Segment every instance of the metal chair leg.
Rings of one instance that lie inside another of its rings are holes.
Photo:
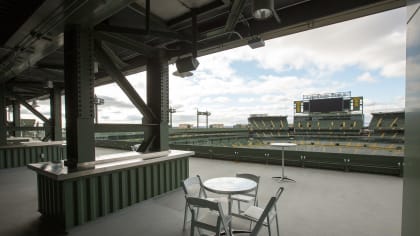
[[[191,225],[190,232],[190,236],[194,236],[194,227],[195,229],[194,225]]]
[[[187,202],[185,205],[184,216],[183,231],[185,231],[187,218],[188,210]]]

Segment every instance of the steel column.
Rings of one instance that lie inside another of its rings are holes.
[[[405,146],[404,169],[402,220],[402,229],[401,236],[420,235],[420,226],[419,222],[420,216],[420,206],[419,202],[420,196],[420,147],[419,143],[420,137],[420,128],[419,124],[420,114],[420,72],[418,68],[420,68],[420,5],[420,0],[409,0],[407,3],[407,28],[406,63],[406,82],[405,115]]]
[[[7,144],[7,140],[6,117],[6,113],[5,94],[6,96],[5,86],[4,84],[0,84],[0,145],[5,145]]]
[[[94,132],[94,116],[93,112],[94,90],[93,52],[93,38],[91,29],[82,27],[81,25],[67,25],[65,29],[64,57],[65,73],[65,97],[66,119],[67,160],[66,164],[70,169],[83,168],[91,168],[95,159]]]
[[[50,122],[51,131],[50,132],[51,136],[51,140],[56,141],[62,140],[62,127],[61,114],[62,116],[61,107],[61,89],[54,85],[54,86],[50,91]]]
[[[169,149],[168,138],[169,127],[168,124],[169,100],[169,88],[168,65],[167,58],[162,54],[157,58],[149,58],[147,64],[147,102],[148,106],[156,115],[158,120],[154,121],[146,117],[143,118],[143,124],[158,123],[159,125],[155,127],[151,127],[145,130],[144,137],[144,141],[148,149],[139,151],[163,151]],[[142,144],[143,147],[146,146]]]
[[[20,124],[20,106],[19,102],[15,101],[14,100],[12,104],[13,108],[13,121],[14,127],[18,127],[22,126]],[[16,131],[16,129],[13,133],[15,137],[20,137],[22,136],[22,132],[20,131]]]

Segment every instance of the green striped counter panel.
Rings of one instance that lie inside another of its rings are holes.
[[[189,163],[188,159],[194,152],[172,150],[170,154],[166,156],[137,162],[128,162],[128,164],[114,165],[110,163],[98,168],[98,164],[95,169],[76,172],[65,174],[54,174],[61,168],[61,164],[46,164],[40,163],[27,165],[37,172],[38,190],[38,202],[39,212],[51,219],[65,230],[74,226],[80,225],[84,223],[117,211],[121,209],[145,200],[162,194],[180,187],[182,181],[188,177],[189,169]]]
[[[26,166],[27,164],[39,162],[44,161],[50,161],[54,162],[62,159],[66,159],[66,155],[65,146],[60,142],[35,142],[33,143],[21,144],[0,146],[0,169],[19,167]]]

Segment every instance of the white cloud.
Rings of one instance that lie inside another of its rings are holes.
[[[293,69],[298,70],[314,68],[318,73],[322,74],[329,73],[340,70],[347,66],[355,65],[367,70],[378,70],[386,77],[404,76],[403,62],[405,59],[405,9],[401,8],[396,10],[357,19],[316,29],[271,40],[266,41],[266,47],[257,50],[253,50],[246,46],[235,50],[231,55],[225,55],[231,51],[223,52],[219,63],[230,64],[231,60],[250,61],[256,61],[261,68],[274,70],[280,72]],[[219,67],[211,67],[214,69]]]
[[[397,62],[391,63],[381,70],[381,75],[385,76],[386,77],[402,77],[400,76],[405,77],[405,74],[406,64],[405,60],[402,60]]]
[[[203,103],[208,103],[206,104],[215,103],[226,103],[231,101],[232,100],[228,97],[224,96],[218,96],[216,97],[206,97],[203,99],[202,100]]]
[[[374,83],[378,81],[373,77],[372,76],[369,72],[366,72],[356,78],[356,80],[361,82]]]
[[[373,82],[388,78],[405,78],[405,8],[387,12],[346,22],[266,41],[266,46],[257,50],[252,50],[247,46],[201,57],[199,58],[200,64],[192,77],[182,78],[173,76],[175,65],[169,65],[170,87],[170,105],[178,110],[173,116],[174,127],[181,123],[196,123],[196,109],[210,111],[209,123],[222,123],[229,125],[240,123],[247,123],[248,116],[253,113],[267,113],[271,115],[288,115],[290,122],[293,115],[293,101],[302,99],[302,94],[308,94],[343,91],[347,91],[353,81],[344,81],[334,77],[336,73],[356,68],[364,73],[355,79],[366,82]],[[137,123],[141,122],[141,115],[117,85],[112,84],[95,88],[95,93],[100,97],[112,97],[99,108],[100,122]],[[382,102],[373,97],[367,98],[366,94],[359,94],[365,97],[365,108],[366,114],[374,110],[404,107],[404,94],[390,95],[396,98],[391,102]],[[130,82],[146,102],[146,72],[127,77]],[[252,62],[260,68],[258,75],[244,75],[231,66],[236,62]]]
[[[245,97],[247,98],[239,98],[238,101],[240,103],[251,103],[255,101],[255,98],[249,97]]]

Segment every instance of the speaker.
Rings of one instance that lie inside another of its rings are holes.
[[[185,58],[181,58],[176,61],[176,66],[179,73],[182,73],[191,71],[196,70],[196,69],[199,65],[199,63],[197,59],[193,57],[187,57]]]

